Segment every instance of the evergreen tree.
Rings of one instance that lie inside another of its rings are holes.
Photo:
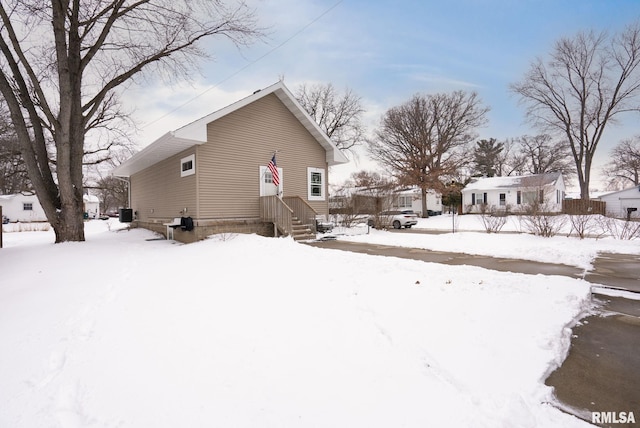
[[[490,140],[483,139],[477,142],[473,152],[473,157],[474,175],[481,176],[492,177],[500,174],[501,157],[500,156],[504,148],[504,143],[500,142],[497,142],[495,138],[488,139]]]

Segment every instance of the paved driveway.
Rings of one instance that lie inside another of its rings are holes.
[[[308,243],[313,246],[376,255],[391,256],[452,265],[472,265],[495,270],[534,274],[561,275],[584,279],[593,283],[593,301],[597,309],[595,314],[584,319],[573,330],[572,341],[568,356],[561,366],[546,379],[546,384],[554,387],[555,393],[564,410],[591,422],[592,412],[633,412],[638,423],[630,426],[640,426],[640,301],[603,295],[600,285],[640,292],[640,255],[602,254],[594,263],[594,269],[589,272],[571,266],[518,260],[379,245],[330,240]]]

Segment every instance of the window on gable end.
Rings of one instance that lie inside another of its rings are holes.
[[[195,174],[195,155],[193,154],[191,155],[181,159],[181,165],[180,176],[183,177]]]

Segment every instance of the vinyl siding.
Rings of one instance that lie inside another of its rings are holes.
[[[133,175],[131,179],[132,187],[132,207],[137,213],[137,219],[143,222],[162,221],[183,215],[180,211],[187,207],[187,215],[201,220],[254,219],[259,218],[260,166],[266,166],[275,150],[279,150],[276,156],[278,168],[282,168],[283,196],[299,196],[306,200],[308,195],[307,170],[308,166],[325,170],[324,201],[307,201],[320,215],[328,215],[328,167],[325,150],[275,95],[271,94],[207,125],[207,143],[196,146]],[[196,174],[180,178],[180,159],[195,153]]]
[[[196,157],[199,194],[199,219],[254,218],[259,216],[260,175],[258,167],[267,165],[274,151],[279,150],[276,156],[278,167],[283,168],[283,196],[300,196],[307,201],[307,166],[325,169],[325,181],[327,181],[328,169],[325,151],[275,95],[271,94],[228,115],[209,124],[207,130],[208,142],[198,147]],[[325,182],[325,201],[315,201],[309,203],[320,214],[328,214],[327,182]]]
[[[182,216],[181,210],[188,209],[185,215],[195,217],[197,212],[196,199],[196,179],[198,172],[198,157],[196,153],[196,174],[184,177],[180,176],[181,159],[197,152],[195,147],[156,164],[136,174],[131,177],[131,202],[133,210],[137,213],[137,218],[141,221],[161,221]]]
[[[607,195],[603,195],[598,198],[599,199],[606,202],[606,208],[607,214],[621,218],[626,218],[627,213],[626,209],[633,207],[640,209],[640,187],[637,186],[632,188],[612,193]],[[632,216],[636,218],[639,214],[635,211]]]

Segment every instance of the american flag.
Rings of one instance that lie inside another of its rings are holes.
[[[278,187],[280,182],[279,175],[276,163],[276,159],[275,154],[274,154],[271,160],[267,166],[267,167],[272,174],[272,182]]]

